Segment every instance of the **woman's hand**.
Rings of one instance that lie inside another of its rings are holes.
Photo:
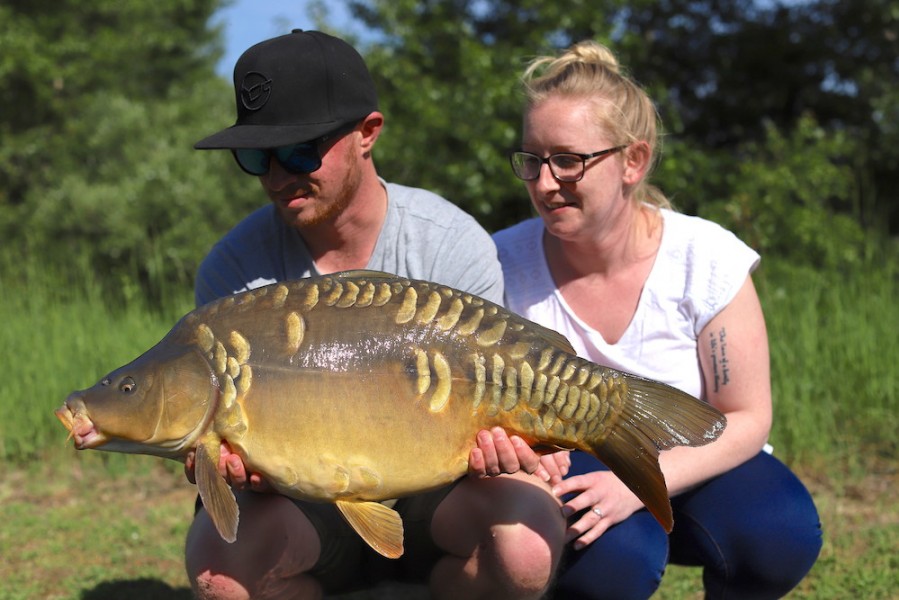
[[[250,490],[258,492],[271,492],[273,488],[257,473],[247,473],[244,465],[240,456],[232,452],[227,443],[223,441],[220,446],[220,455],[218,467],[219,474],[228,482],[231,487],[237,490]],[[190,451],[185,460],[185,475],[192,484],[196,483],[194,474],[195,462],[195,451]]]
[[[555,485],[561,482],[568,473],[571,466],[570,452],[561,450],[540,457],[542,469],[548,474],[549,478],[545,480],[551,485]]]
[[[560,499],[569,494],[575,495],[562,505],[563,516],[567,517],[583,512],[577,520],[570,524],[566,532],[566,543],[573,542],[574,550],[580,550],[599,538],[609,527],[627,518],[643,506],[642,502],[610,471],[595,471],[581,475],[573,476],[554,485],[553,492]]]
[[[495,427],[490,430],[481,430],[477,437],[477,447],[471,450],[469,458],[469,474],[476,477],[496,476],[502,473],[515,473],[522,470],[552,484],[561,481],[570,466],[569,452],[558,452],[541,457],[518,436],[508,436],[502,428]]]

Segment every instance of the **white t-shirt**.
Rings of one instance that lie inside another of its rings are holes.
[[[544,232],[543,221],[537,217],[494,234],[505,279],[505,303],[510,310],[566,336],[579,356],[600,364],[667,383],[698,398],[705,399],[697,348],[698,336],[705,325],[732,300],[759,261],[759,255],[730,232],[712,222],[663,209],[663,232],[659,251],[643,289],[633,318],[619,341],[609,345],[599,332],[588,326],[572,311],[555,285],[548,267],[542,241]]]

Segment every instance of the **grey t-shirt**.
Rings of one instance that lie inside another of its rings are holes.
[[[427,280],[450,286],[501,304],[503,299],[503,280],[495,246],[490,236],[471,216],[441,197],[429,191],[383,182],[387,190],[388,206],[386,218],[367,268],[411,278]],[[226,295],[281,281],[318,275],[315,264],[299,232],[283,222],[273,205],[269,204],[250,214],[216,244],[200,265],[195,284],[195,298],[197,307]]]

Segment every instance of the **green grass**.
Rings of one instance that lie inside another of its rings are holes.
[[[0,516],[4,524],[0,534],[0,582],[0,600],[75,599],[190,599],[190,595],[183,564],[183,544],[193,509],[194,491],[184,478],[159,467],[156,459],[145,458],[141,461],[156,465],[152,470],[143,466],[138,474],[111,476],[101,461],[88,459],[86,455],[65,457],[65,462],[48,465],[36,465],[5,474],[3,490],[0,494]]]
[[[87,268],[62,273],[0,257],[0,345],[3,349],[5,372],[0,381],[0,457],[5,465],[0,488],[0,600],[37,599],[190,598],[182,564],[182,545],[192,512],[194,492],[176,463],[145,457],[74,451],[53,412],[71,391],[91,385],[104,374],[137,356],[162,337],[191,304],[189,289],[165,301],[164,309],[152,309],[140,300],[139,288],[125,281],[113,301]],[[820,560],[792,598],[891,598],[899,552],[899,472],[895,432],[899,426],[899,392],[894,371],[899,353],[899,309],[896,302],[897,267],[890,263],[846,274],[816,273],[767,265],[757,278],[769,326],[776,419],[772,439],[777,455],[798,470],[814,494],[824,523],[825,543]],[[656,597],[673,600],[702,597],[699,571],[671,566]]]
[[[178,474],[162,468],[156,459],[133,457],[153,465],[142,474],[110,475],[103,464],[87,453],[67,457],[64,464],[40,465],[5,473],[0,499],[0,554],[5,558],[0,563],[0,600],[72,599],[113,600],[189,599],[190,595],[182,564],[182,545],[193,509],[194,489]],[[791,598],[811,600],[861,598],[874,600],[894,597],[899,533],[899,512],[893,499],[897,488],[896,466],[891,464],[892,471],[870,474],[862,479],[847,478],[834,485],[822,474],[803,474],[812,487],[825,527],[825,545],[819,562]],[[699,570],[670,566],[656,597],[662,600],[701,599],[702,591]]]
[[[844,274],[811,272],[807,270],[775,268],[761,274],[762,297],[769,331],[775,413],[775,423],[772,440],[779,453],[801,463],[815,462],[823,457],[828,461],[836,460],[863,471],[870,453],[894,457],[898,454],[895,433],[899,428],[899,380],[895,372],[899,351],[899,305],[896,301],[899,272],[895,263],[889,262],[882,266]]]
[[[798,469],[800,476],[809,486],[818,508],[824,531],[824,543],[820,557],[810,573],[788,597],[795,600],[841,600],[851,598],[870,600],[888,600],[896,597],[895,575],[899,570],[899,510],[895,502],[895,495],[899,488],[899,472],[894,462],[874,466],[871,472],[861,476],[844,473],[817,472]],[[660,600],[698,600],[703,599],[701,573],[695,568],[669,566],[659,590],[654,597]]]
[[[0,530],[0,600],[67,598],[95,599],[130,598],[191,598],[183,568],[183,542],[192,513],[195,490],[187,483],[178,464],[149,457],[75,451],[53,412],[71,391],[92,385],[103,375],[136,357],[161,338],[182,314],[191,308],[189,289],[177,298],[168,298],[164,309],[150,309],[134,291],[138,287],[125,281],[114,296],[107,293],[89,268],[65,271],[5,257],[0,257],[0,346],[4,349],[7,377],[0,378],[0,458],[13,469],[4,471],[0,493],[0,518],[5,525]]]
[[[150,310],[138,297],[129,302],[110,299],[89,268],[60,273],[0,257],[0,345],[6,358],[6,376],[0,379],[0,404],[6,417],[0,420],[0,459],[21,463],[41,458],[47,450],[64,447],[65,433],[51,411],[61,405],[70,392],[93,385],[105,374],[133,359],[160,339],[171,327],[179,316],[191,308],[189,289],[180,297],[167,299],[165,309]],[[111,455],[106,459],[115,464],[119,459]]]

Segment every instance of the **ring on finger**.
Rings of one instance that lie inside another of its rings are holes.
[[[597,517],[601,520],[604,516],[604,515],[602,511],[599,507],[593,507],[592,512],[597,515]]]

